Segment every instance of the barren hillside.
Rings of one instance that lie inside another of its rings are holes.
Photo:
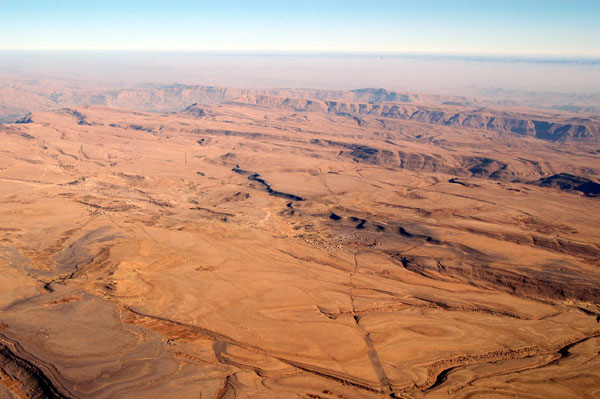
[[[482,398],[515,396],[533,398],[594,398],[600,396],[600,202],[599,121],[593,117],[537,110],[484,107],[464,99],[439,99],[372,90],[348,92],[289,91],[254,93],[237,90],[174,88],[159,94],[122,91],[114,95],[102,94],[92,106],[63,105],[57,98],[55,110],[32,113],[0,126],[0,397],[105,398],[189,397],[220,398]],[[166,113],[144,113],[145,104],[158,111],[164,103]]]

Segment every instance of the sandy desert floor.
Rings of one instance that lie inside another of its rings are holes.
[[[160,114],[99,106],[69,108],[30,114],[19,122],[0,126],[0,399],[9,398],[433,398],[596,398],[600,396],[600,188],[600,120],[531,110],[475,109],[463,114],[462,106],[449,104],[373,109],[373,104],[347,104],[269,96],[244,95],[233,101]]]

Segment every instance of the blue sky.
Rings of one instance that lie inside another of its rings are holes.
[[[222,1],[60,0],[50,1],[0,0],[0,50],[43,49],[229,51],[283,51],[376,52],[525,55],[578,56],[600,57],[600,1],[570,0],[561,1],[545,0],[496,1],[374,0],[367,1],[313,0],[294,1],[276,0]]]

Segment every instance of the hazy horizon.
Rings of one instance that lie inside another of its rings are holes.
[[[54,79],[95,82],[119,86],[153,84],[180,84],[248,88],[275,88],[353,89],[369,87],[385,88],[390,90],[459,95],[472,95],[483,90],[495,90],[592,94],[600,93],[600,58],[507,57],[445,55],[435,54],[375,54],[280,52],[245,53],[222,52],[94,51],[0,51],[0,73],[35,79]]]

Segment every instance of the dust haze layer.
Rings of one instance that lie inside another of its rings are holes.
[[[0,125],[0,346],[0,397],[69,398],[204,397],[227,398],[488,398],[492,397],[595,398],[600,394],[600,227],[600,136],[598,117],[589,112],[534,109],[467,96],[410,93],[379,89],[336,90],[231,88],[168,84],[149,87],[112,87],[53,79],[3,79],[3,108],[30,109],[15,122]]]
[[[476,98],[487,104],[552,108],[573,112],[600,113],[600,59],[452,56],[385,54],[366,54],[222,53],[218,54],[171,52],[99,52],[1,51],[0,56],[0,74],[8,75],[8,81],[3,80],[1,94],[8,88],[27,92],[33,85],[50,89],[53,81],[55,86],[45,98],[53,101],[66,90],[81,92],[116,90],[127,88],[145,89],[174,84],[249,89],[297,88],[339,90],[370,88],[385,88],[391,91],[414,94],[422,93]],[[36,109],[19,108],[20,114],[11,113],[12,118]],[[0,109],[2,119],[8,122],[7,113]],[[10,103],[10,97],[2,97],[0,103]],[[89,103],[80,102],[66,105],[85,105]]]

